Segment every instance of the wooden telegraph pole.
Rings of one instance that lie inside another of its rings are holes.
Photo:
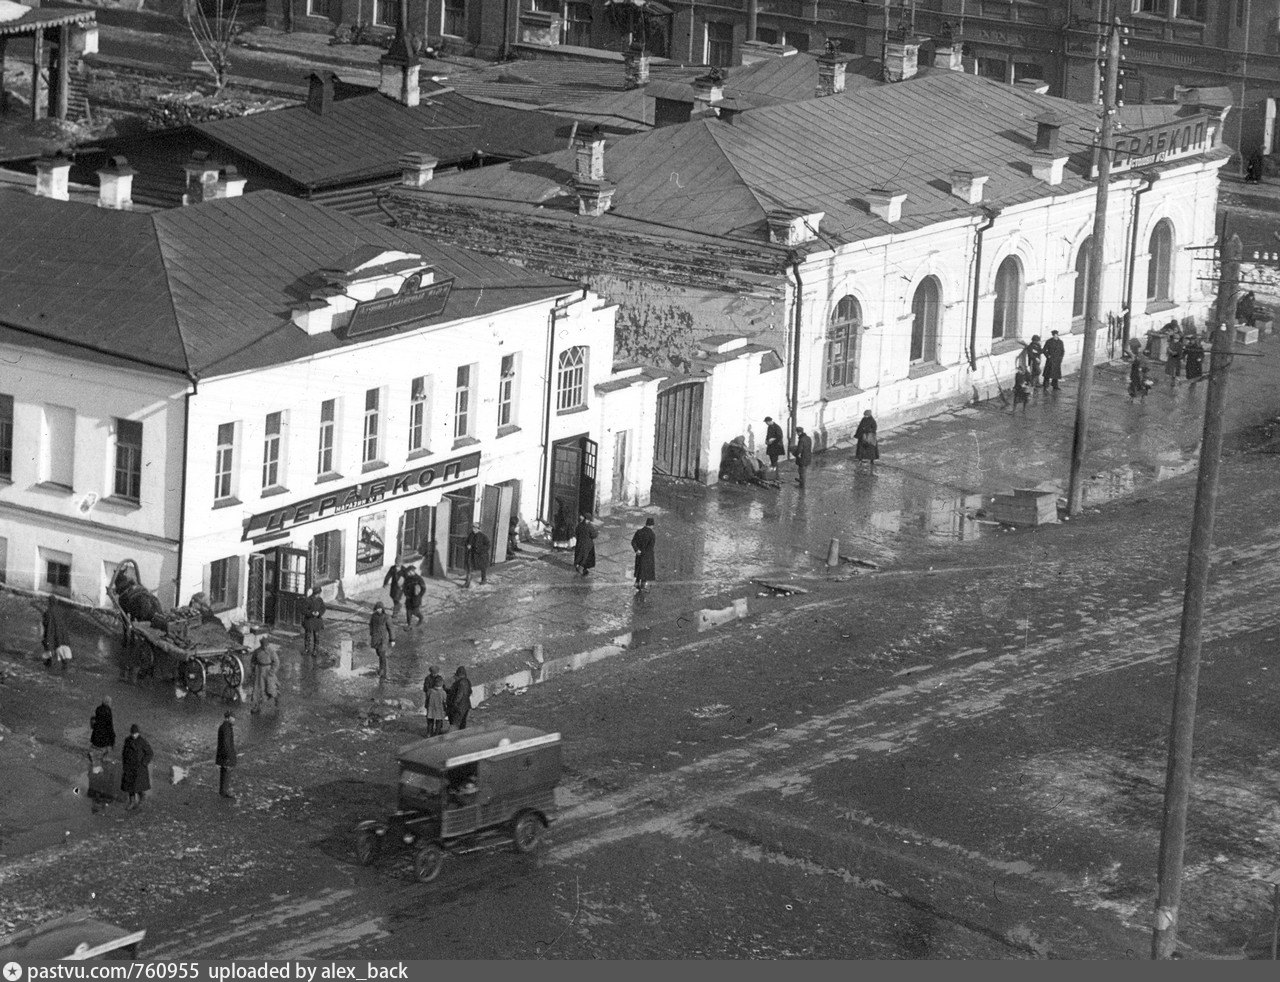
[[[1075,424],[1069,473],[1068,514],[1074,517],[1082,511],[1083,487],[1082,472],[1088,441],[1088,418],[1093,378],[1095,347],[1099,328],[1110,176],[1111,172],[1121,43],[1121,26],[1118,19],[1113,19],[1109,25],[1105,48],[1106,61],[1102,90],[1102,114],[1097,153],[1097,186],[1086,293],[1086,322],[1080,367]]]
[[[1202,640],[1202,621],[1211,561],[1211,551],[1218,489],[1229,369],[1232,361],[1242,245],[1238,235],[1227,241],[1225,228],[1219,241],[1220,276],[1196,494],[1189,550],[1181,631],[1177,661],[1158,872],[1158,892],[1153,929],[1152,958],[1169,960],[1175,952],[1182,880],[1188,804],[1192,771],[1193,740]]]

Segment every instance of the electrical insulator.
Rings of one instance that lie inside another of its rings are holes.
[[[1116,106],[1120,107],[1124,107],[1124,101],[1122,100],[1117,100]]]

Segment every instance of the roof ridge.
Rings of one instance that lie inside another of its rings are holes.
[[[173,294],[172,278],[170,270],[170,259],[165,240],[162,235],[159,219],[167,217],[173,209],[154,212],[148,216],[148,223],[155,238],[156,246],[164,272],[164,289],[174,325],[178,335],[179,345],[182,352],[185,372],[190,379],[196,377],[191,364],[191,352]],[[181,207],[175,211],[181,211]]]
[[[711,125],[711,120],[703,119],[703,124],[706,131],[730,168],[761,210],[760,219],[765,219],[770,208],[765,205],[753,184],[743,175],[734,158],[721,142],[716,132],[716,127]]]

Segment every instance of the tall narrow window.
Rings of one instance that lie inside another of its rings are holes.
[[[831,389],[853,386],[856,378],[857,356],[857,343],[862,324],[860,305],[854,296],[847,295],[839,301],[833,314],[827,337],[826,364],[826,388]]]
[[[456,440],[472,435],[473,418],[472,405],[473,365],[458,366],[456,377],[454,413],[454,434]]]
[[[341,580],[343,570],[342,547],[342,533],[338,529],[315,536],[312,540],[311,558],[312,584],[316,585]]]
[[[430,386],[428,377],[424,376],[412,379],[409,418],[409,453],[426,450],[428,446],[429,419],[428,404]]]
[[[928,276],[917,288],[913,296],[912,307],[913,318],[911,339],[910,358],[912,365],[936,361],[940,302],[940,284],[936,277]]]
[[[1000,265],[996,274],[992,332],[993,339],[1008,339],[1015,338],[1019,335],[1024,283],[1021,262],[1015,256],[1009,256]]]
[[[563,36],[565,45],[583,47],[589,47],[591,43],[592,7],[591,3],[567,2],[565,6]]]
[[[217,432],[217,443],[215,455],[215,474],[214,497],[216,501],[231,498],[233,491],[235,428],[234,422],[219,425]]]
[[[236,607],[239,603],[239,575],[240,561],[239,557],[229,557],[213,561],[208,566],[206,572],[206,592],[209,603],[214,610],[224,610]]]
[[[39,481],[69,489],[73,487],[76,413],[73,408],[53,405],[44,405],[42,414],[41,451],[39,474]]]
[[[1168,219],[1163,219],[1156,224],[1151,234],[1149,242],[1149,259],[1147,285],[1148,299],[1152,301],[1167,301],[1171,299],[1170,283],[1173,242],[1173,229]]]
[[[12,480],[14,434],[14,398],[9,395],[0,395],[0,479],[7,480]]]
[[[374,7],[374,19],[375,25],[382,26],[397,27],[400,22],[400,0],[375,0]]]
[[[706,23],[706,38],[705,63],[710,66],[717,67],[730,67],[733,63],[733,25],[728,23]]]
[[[363,422],[363,439],[362,462],[369,463],[379,461],[380,433],[380,389],[374,388],[366,391],[365,408]]]
[[[516,425],[516,403],[518,356],[513,354],[502,356],[500,368],[498,410],[498,424],[500,428]]]
[[[277,411],[267,415],[265,419],[263,454],[262,485],[264,489],[280,487],[282,483],[280,473],[282,438],[282,412]]]
[[[565,350],[558,358],[557,391],[557,412],[563,412],[585,407],[586,403],[585,387],[587,348],[583,346],[576,346]]]
[[[442,34],[458,37],[465,37],[467,33],[466,28],[467,15],[466,0],[444,0]]]
[[[120,419],[116,419],[115,456],[113,491],[114,496],[136,502],[140,500],[140,490],[142,466],[142,446],[143,426],[142,422]]]
[[[1080,318],[1086,315],[1089,297],[1089,284],[1092,262],[1092,236],[1087,236],[1077,252],[1074,266],[1076,275],[1074,287],[1072,313],[1073,318]]]
[[[321,408],[318,446],[317,475],[327,475],[335,472],[336,410],[336,398],[322,401]]]

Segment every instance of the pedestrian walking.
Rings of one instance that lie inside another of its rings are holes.
[[[403,580],[404,600],[406,616],[406,625],[412,627],[416,618],[418,624],[422,624],[424,619],[420,609],[426,588],[425,581],[414,566],[408,566]]]
[[[655,520],[651,517],[646,520],[646,524],[633,535],[631,543],[635,555],[634,568],[635,587],[637,591],[643,591],[648,583],[656,580],[656,566],[655,551],[656,543]]]
[[[798,472],[797,482],[802,490],[806,485],[806,473],[811,461],[812,453],[812,440],[803,427],[797,426],[796,430],[797,436],[795,445],[792,449],[792,453],[796,461]]]
[[[1180,377],[1184,352],[1184,346],[1181,333],[1175,333],[1170,338],[1167,348],[1164,372],[1169,379],[1170,388],[1173,388]]]
[[[870,409],[864,411],[863,416],[855,430],[855,459],[859,461],[868,461],[871,474],[875,473],[875,461],[879,459],[878,434],[878,425]]]
[[[327,608],[321,594],[321,587],[313,586],[305,602],[305,612],[302,622],[304,634],[304,643],[303,652],[304,656],[319,656],[319,637],[324,625],[323,618]]]
[[[1065,346],[1057,330],[1052,330],[1050,338],[1043,344],[1043,352],[1045,360],[1044,375],[1044,386],[1051,386],[1053,390],[1058,390],[1062,372],[1062,365],[1065,354]]]
[[[779,424],[774,421],[772,417],[765,417],[764,421],[766,425],[765,442],[765,450],[770,462],[770,466],[773,472],[773,476],[777,478],[778,459],[785,455],[785,442],[783,430]]]
[[[438,675],[428,675],[427,680],[428,685],[425,690],[425,710],[427,718],[427,737],[443,734],[445,721],[448,717],[446,710],[447,695],[444,688],[442,676]]]
[[[235,719],[233,712],[229,710],[224,713],[224,720],[218,730],[215,762],[219,769],[219,796],[228,799],[234,799],[235,795],[231,791],[231,773],[237,764],[237,756],[233,727]]]
[[[102,701],[95,711],[90,721],[90,734],[91,760],[96,750],[99,761],[105,759],[109,751],[115,748],[116,742],[111,697],[103,696]]]
[[[1131,402],[1138,396],[1145,402],[1145,396],[1153,383],[1148,379],[1148,367],[1145,358],[1135,351],[1130,367],[1129,375],[1128,394]]]
[[[403,582],[407,568],[401,564],[392,564],[384,578],[383,586],[389,588],[389,592],[393,605],[392,613],[398,615],[401,610],[404,593]]]
[[[464,566],[466,575],[463,586],[469,589],[473,571],[479,571],[481,585],[486,584],[487,574],[491,552],[491,544],[487,535],[482,531],[479,523],[474,523],[465,541],[465,547]]]
[[[468,715],[471,708],[471,699],[472,687],[464,666],[457,666],[454,680],[447,693],[446,710],[447,718],[452,728],[461,730],[466,728]]]
[[[253,683],[251,702],[251,713],[255,714],[259,712],[264,701],[274,701],[277,709],[279,708],[278,685],[278,672],[280,661],[277,647],[269,642],[268,637],[262,636],[251,660]]]
[[[141,807],[147,791],[151,789],[149,766],[153,758],[152,748],[141,734],[140,728],[136,723],[131,725],[129,737],[123,742],[121,766],[121,791],[129,795],[126,810],[134,810]]]
[[[585,514],[581,516],[575,532],[574,570],[584,577],[588,575],[590,570],[596,566],[596,558],[594,542],[597,536],[597,531]]]
[[[1041,362],[1043,354],[1040,335],[1033,335],[1025,350],[1027,358],[1028,370],[1032,387],[1040,386]]]
[[[70,632],[65,621],[65,612],[61,599],[55,596],[50,596],[43,614],[42,624],[43,630],[42,639],[44,654],[43,659],[45,667],[51,667],[55,661],[63,672],[72,658],[72,650],[70,646]]]
[[[1185,375],[1188,381],[1195,381],[1201,378],[1203,374],[1203,365],[1205,350],[1199,335],[1194,333],[1189,336],[1184,348]]]
[[[392,629],[391,619],[381,602],[376,602],[369,623],[370,644],[378,656],[378,681],[385,681],[389,679],[388,664],[388,651],[395,644]]]

